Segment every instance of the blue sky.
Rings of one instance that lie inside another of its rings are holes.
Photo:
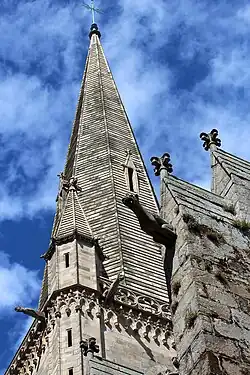
[[[199,136],[199,132],[218,127],[224,149],[249,160],[250,98],[250,71],[249,67],[250,47],[249,31],[250,27],[250,7],[247,1],[205,0],[133,0],[97,1],[106,14],[97,18],[103,36],[102,43],[147,165],[151,156],[170,152],[175,175],[207,188],[210,184],[209,155],[203,151]],[[31,321],[13,311],[15,305],[36,306],[44,262],[38,257],[48,249],[58,183],[57,175],[63,168],[89,41],[88,34],[91,17],[78,0],[2,0],[0,6],[0,143],[1,147],[0,160],[0,287],[2,291],[0,301],[0,374],[7,364]],[[157,187],[158,183],[149,166],[153,181]]]

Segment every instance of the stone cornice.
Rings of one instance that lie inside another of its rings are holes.
[[[92,237],[88,237],[78,233],[77,231],[73,231],[75,232],[67,236],[61,237],[53,237],[51,240],[51,242],[49,248],[46,253],[41,256],[41,258],[45,259],[47,261],[51,259],[55,251],[56,245],[61,245],[66,243],[71,242],[75,240],[80,240],[86,242],[91,245],[97,244],[96,243],[97,241]]]

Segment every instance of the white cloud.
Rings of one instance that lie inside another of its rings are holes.
[[[40,290],[41,283],[38,277],[38,271],[32,271],[17,263],[11,261],[8,255],[0,250],[0,290],[2,291],[0,301],[0,311],[2,315],[8,310],[13,309],[15,305],[30,304],[37,298]]]
[[[222,55],[219,55],[214,58],[212,62],[212,72],[211,77],[213,81],[213,84],[217,86],[221,85],[230,86],[229,89],[232,87],[238,88],[239,87],[246,88],[250,86],[249,60],[249,52],[243,44],[240,49],[233,49]]]
[[[248,4],[240,8],[239,9],[237,13],[237,17],[241,23],[243,20],[243,26],[249,27],[250,21],[250,5]]]
[[[104,48],[133,127],[137,132],[140,145],[147,163],[151,155],[170,151],[176,174],[190,181],[207,186],[210,173],[208,156],[203,150],[199,138],[199,132],[219,128],[224,148],[245,158],[250,158],[246,135],[249,123],[248,106],[250,97],[249,90],[250,85],[248,63],[250,52],[248,37],[249,8],[242,1],[230,5],[204,0],[158,1],[120,0],[115,5],[116,15],[105,24],[105,18],[99,20]],[[0,220],[20,218],[26,216],[31,217],[41,210],[54,209],[57,189],[57,173],[63,168],[70,129],[74,114],[83,66],[83,59],[88,43],[87,35],[90,17],[79,3],[62,4],[48,0],[28,2],[23,0],[8,13],[0,16],[0,30],[2,37],[0,49],[0,119],[0,145],[3,141],[3,149],[0,158],[4,177],[0,183]],[[241,139],[241,148],[239,151],[235,139]],[[195,82],[185,89],[185,85],[191,79]],[[204,72],[199,80],[195,80],[203,68]],[[178,86],[181,73],[183,84]],[[172,58],[177,65],[170,64]],[[85,31],[81,37],[81,27]],[[194,67],[189,72],[187,66]]]

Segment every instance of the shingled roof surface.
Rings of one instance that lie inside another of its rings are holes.
[[[82,237],[91,238],[93,237],[85,215],[82,207],[78,197],[78,193],[74,190],[70,190],[67,194],[62,212],[53,236],[57,240],[67,237],[75,233],[82,236]]]
[[[93,32],[91,38],[90,45],[81,87],[64,173],[64,177],[68,181],[72,178],[76,179],[79,187],[79,191],[69,191],[61,207],[58,206],[52,235],[53,239],[62,239],[77,231],[80,235],[97,239],[105,257],[104,266],[106,275],[113,281],[119,272],[124,272],[124,284],[141,295],[148,295],[164,302],[168,301],[165,277],[159,245],[155,243],[151,237],[141,230],[138,220],[133,212],[123,204],[122,200],[130,190],[125,175],[125,166],[128,154],[136,176],[136,185],[139,189],[138,193],[141,204],[152,213],[158,213],[158,204],[130,124],[102,48],[98,33]]]

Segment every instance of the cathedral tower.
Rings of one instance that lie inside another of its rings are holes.
[[[142,230],[133,212],[123,204],[122,200],[127,193],[138,198],[150,213],[158,214],[157,202],[127,116],[109,67],[100,41],[101,35],[96,24],[92,24],[90,32],[90,45],[84,73],[64,171],[60,176],[60,183],[57,201],[57,207],[49,249],[43,256],[45,263],[45,270],[39,302],[38,311],[26,308],[16,309],[36,318],[7,370],[5,375],[22,374],[55,375],[106,374],[155,374],[176,373],[172,361],[174,351],[171,345],[171,323],[168,297],[160,246]]]

